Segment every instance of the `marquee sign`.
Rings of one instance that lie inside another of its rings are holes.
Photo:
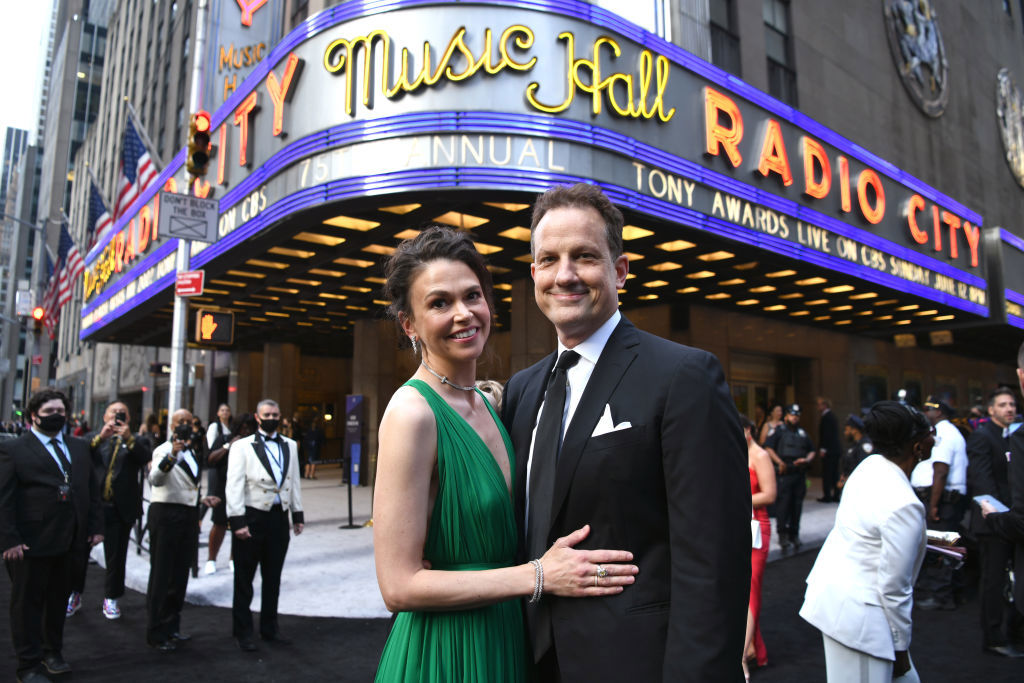
[[[214,115],[212,138],[217,149],[210,178],[190,191],[219,200],[218,242],[193,246],[192,268],[200,267],[291,214],[312,206],[364,195],[436,188],[488,188],[537,192],[557,182],[599,181],[616,202],[634,209],[932,299],[980,315],[989,314],[980,215],[827,128],[688,53],[599,8],[576,1],[440,3],[446,11],[421,2],[395,0],[387,4],[344,3],[312,18],[276,45]],[[82,336],[89,336],[140,300],[171,285],[166,263],[175,241],[152,232],[155,190],[144,195],[116,228],[125,247],[98,245],[87,259],[93,286],[86,289]],[[160,181],[187,188],[180,153]],[[149,231],[145,254],[138,248],[145,218]]]

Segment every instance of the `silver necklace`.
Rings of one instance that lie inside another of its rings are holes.
[[[439,374],[423,361],[421,359],[421,365],[430,373],[440,380],[442,384],[447,384],[456,389],[464,391],[471,391],[475,389],[475,386],[463,386],[452,382],[445,376]]]

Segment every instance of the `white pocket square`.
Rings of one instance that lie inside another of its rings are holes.
[[[629,421],[625,421],[618,424],[614,423],[611,412],[610,404],[606,404],[604,411],[593,432],[591,438],[597,437],[611,432],[624,430],[633,427]]]

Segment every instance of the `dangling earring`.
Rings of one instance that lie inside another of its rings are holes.
[[[416,336],[411,336],[410,339],[412,347],[414,354],[418,354],[419,350]]]

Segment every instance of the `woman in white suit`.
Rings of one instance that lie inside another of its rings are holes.
[[[925,553],[925,510],[909,483],[909,474],[917,463],[930,457],[934,431],[925,417],[913,408],[895,401],[884,401],[874,404],[864,422],[876,451],[861,463],[848,480],[836,516],[835,526],[828,536],[809,575],[801,616],[823,633],[827,679],[830,683],[892,681],[920,681],[908,654],[912,625],[913,585]]]

